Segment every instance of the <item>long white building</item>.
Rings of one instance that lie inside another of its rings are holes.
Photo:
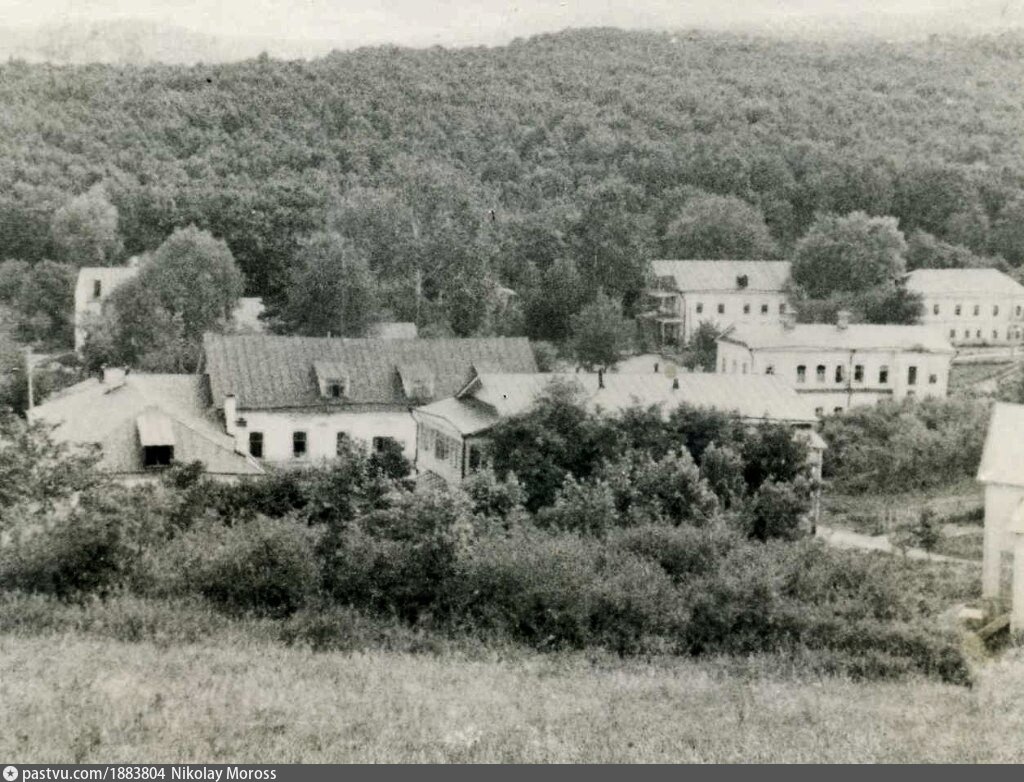
[[[754,328],[738,327],[718,339],[716,372],[734,375],[774,375],[782,379],[810,401],[819,415],[842,411],[858,405],[872,404],[882,399],[902,399],[909,396],[946,396],[951,362],[955,351],[941,331],[929,326],[850,324],[844,314],[837,324],[795,324],[791,318],[768,327]]]
[[[1024,286],[997,269],[918,269],[908,274],[905,280],[907,289],[921,294],[924,304],[923,324],[940,328],[953,345],[1002,345],[1019,343],[1024,337]]]

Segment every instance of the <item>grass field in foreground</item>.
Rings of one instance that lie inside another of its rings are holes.
[[[783,762],[833,761],[1024,762],[1024,656],[992,663],[972,690],[925,681],[872,683],[737,670],[735,664],[683,660],[627,661],[527,654],[508,659],[479,660],[389,653],[319,654],[272,644],[215,642],[161,647],[75,635],[0,636],[0,756],[12,762],[250,762],[503,761],[548,762],[738,761]]]

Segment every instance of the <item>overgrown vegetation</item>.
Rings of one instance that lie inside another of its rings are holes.
[[[634,409],[600,420],[557,392],[535,411],[507,425],[547,436],[519,457],[536,469],[521,479],[508,471],[475,475],[462,490],[411,491],[402,466],[374,460],[355,447],[327,467],[271,475],[253,484],[225,485],[206,480],[196,466],[176,467],[157,485],[127,488],[97,483],[86,462],[48,446],[45,432],[9,419],[23,458],[0,460],[4,475],[37,476],[17,483],[26,490],[4,498],[0,544],[0,588],[86,603],[122,593],[179,603],[202,601],[230,617],[260,617],[280,623],[279,638],[323,648],[351,648],[344,636],[353,627],[386,643],[409,643],[420,634],[524,644],[541,650],[603,648],[617,653],[682,655],[790,653],[813,656],[817,669],[870,678],[892,678],[915,671],[953,682],[967,681],[967,667],[956,642],[934,624],[938,608],[907,587],[898,561],[831,550],[804,535],[809,493],[804,448],[783,428],[762,426],[750,431],[729,415],[682,407],[666,421],[653,410]],[[582,434],[571,441],[557,428],[568,421]],[[381,620],[405,630],[375,630]],[[36,497],[51,498],[50,507],[37,506]]]

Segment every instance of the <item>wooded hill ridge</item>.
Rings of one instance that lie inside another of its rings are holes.
[[[735,219],[767,225],[767,238],[754,225],[740,247],[711,240],[703,256],[745,251],[785,258],[819,213],[893,215],[906,236],[920,230],[978,256],[999,256],[1018,266],[1024,258],[1024,38],[1019,35],[906,43],[796,41],[728,34],[670,34],[591,29],[543,35],[502,47],[416,50],[386,47],[340,52],[312,61],[253,60],[224,65],[56,66],[9,61],[0,67],[0,256],[34,262],[60,255],[50,233],[51,216],[72,197],[100,183],[117,209],[125,257],[155,248],[177,227],[193,224],[225,239],[253,294],[279,298],[303,252],[304,237],[326,229],[344,236],[366,259],[393,317],[414,320],[412,294],[418,280],[425,300],[464,310],[445,315],[457,334],[479,331],[485,314],[474,310],[485,280],[526,289],[557,259],[573,259],[591,297],[599,288],[629,303],[641,285],[645,260],[706,249],[679,239],[679,218],[688,203],[707,194],[738,197],[754,208]],[[734,201],[726,201],[708,219],[728,223]]]

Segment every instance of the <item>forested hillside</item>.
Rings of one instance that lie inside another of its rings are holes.
[[[309,235],[326,229],[339,235],[373,273],[382,306],[395,318],[437,319],[462,334],[496,327],[488,320],[487,293],[498,282],[525,293],[527,315],[545,312],[544,291],[565,293],[575,274],[586,282],[583,299],[602,289],[629,302],[639,287],[644,259],[656,256],[752,254],[786,256],[820,211],[895,216],[905,236],[971,256],[999,255],[1016,266],[1024,255],[1024,38],[1010,37],[895,44],[873,42],[820,44],[725,35],[684,35],[588,30],[541,36],[502,47],[453,50],[362,49],[308,62],[253,61],[215,66],[53,66],[8,62],[0,68],[0,258],[66,260],[52,238],[51,217],[71,197],[101,183],[118,211],[124,255],[155,249],[176,228],[192,223],[226,240],[253,293],[281,299]],[[691,229],[694,224],[725,226],[718,238]]]

